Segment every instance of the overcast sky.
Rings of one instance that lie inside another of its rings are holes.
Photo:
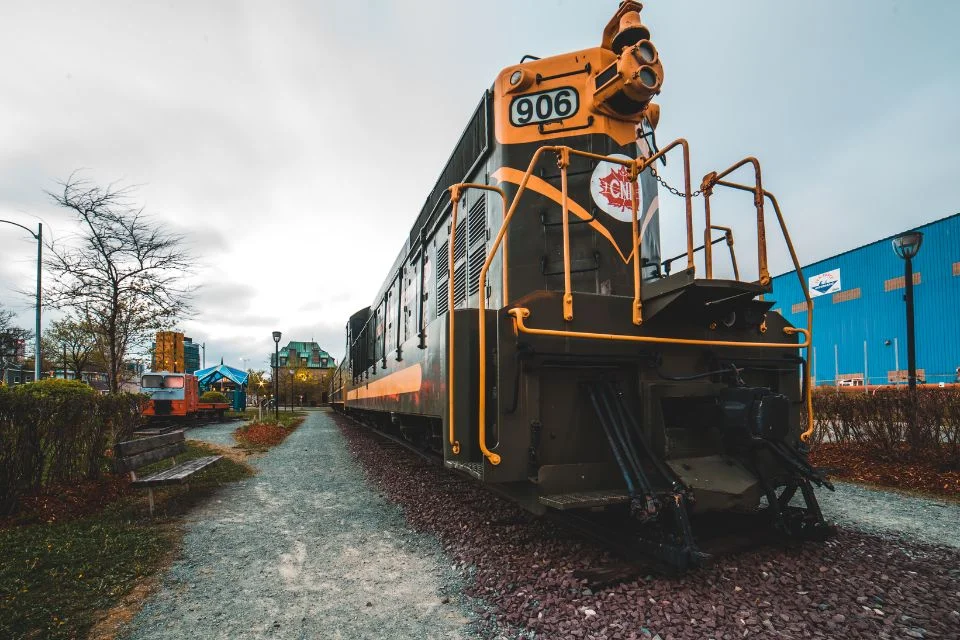
[[[528,53],[543,56],[594,46],[618,2],[558,0],[282,2],[20,2],[0,0],[0,218],[32,226],[42,219],[46,234],[63,241],[79,228],[43,194],[78,168],[93,182],[138,185],[138,199],[158,220],[187,235],[201,263],[196,316],[181,324],[187,334],[207,344],[207,361],[266,368],[275,328],[288,339],[316,340],[339,360],[343,352],[342,328],[350,313],[370,303],[475,104],[499,71]],[[649,0],[643,13],[665,65],[659,141],[685,136],[692,143],[694,178],[753,154],[764,163],[765,186],[779,194],[802,261],[807,263],[960,210],[955,178],[960,162],[960,37],[960,3],[950,0],[822,0],[788,3],[765,0]],[[18,312],[20,324],[33,328],[31,300],[16,292],[33,288],[35,247],[25,232],[0,224],[0,304]],[[681,252],[680,202],[661,197],[665,255]],[[788,258],[771,226],[772,272],[788,270]],[[750,219],[748,200],[720,211]],[[739,241],[750,255],[749,225]],[[676,181],[677,162],[664,172]]]

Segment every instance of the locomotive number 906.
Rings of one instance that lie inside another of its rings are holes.
[[[518,127],[568,118],[576,114],[579,109],[579,96],[576,90],[570,86],[558,89],[523,95],[516,97],[511,104],[510,113],[511,124]]]

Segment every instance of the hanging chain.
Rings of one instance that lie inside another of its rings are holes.
[[[653,164],[649,166],[651,172],[659,184],[661,185],[671,193],[679,197],[685,198],[688,194],[675,188],[668,184],[657,172]],[[702,194],[702,190],[698,190],[691,194],[691,198],[696,198]]]

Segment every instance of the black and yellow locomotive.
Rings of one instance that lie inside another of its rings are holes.
[[[800,273],[776,199],[763,188],[760,166],[752,157],[703,178],[704,212],[703,246],[697,247],[687,142],[679,139],[658,149],[654,141],[663,68],[637,3],[627,0],[608,24],[599,47],[542,59],[528,57],[501,72],[476,109],[371,306],[353,314],[346,326],[346,356],[331,382],[332,405],[419,448],[442,454],[446,466],[495,485],[531,509],[597,514],[635,524],[639,542],[682,567],[700,558],[691,521],[701,513],[754,513],[788,535],[820,534],[827,531],[811,485],[826,483],[806,462],[804,442],[812,431],[809,376],[803,356],[810,343],[810,331],[791,327],[763,296],[771,290],[766,263],[766,219],[772,210]],[[758,280],[750,282],[730,279],[713,278],[713,231],[728,231],[711,221],[710,198],[720,187],[752,194],[757,223]],[[669,155],[684,163],[685,268],[668,270],[661,256],[656,164]],[[733,182],[729,176],[744,167],[753,170],[748,184]],[[703,251],[704,278],[696,274],[695,253]]]

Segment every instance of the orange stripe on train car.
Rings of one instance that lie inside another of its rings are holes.
[[[348,400],[356,400],[418,392],[422,385],[422,369],[419,363],[388,375],[381,380],[377,380],[348,391],[347,396]]]

